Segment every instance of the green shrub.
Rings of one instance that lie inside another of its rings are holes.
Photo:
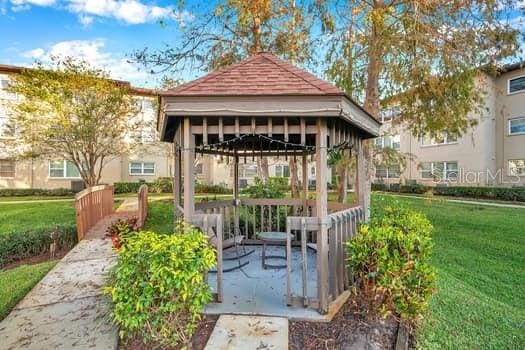
[[[114,194],[131,193],[138,193],[140,186],[145,183],[143,182],[115,182],[113,186],[114,186]],[[150,185],[152,184],[147,184]]]
[[[172,193],[173,191],[173,178],[169,177],[158,177],[149,187],[150,191],[156,193]]]
[[[35,196],[73,196],[74,192],[70,189],[63,188],[51,189],[38,189],[30,188],[22,189],[6,188],[4,189],[0,189],[0,197],[12,197]]]
[[[360,279],[362,292],[383,314],[394,313],[409,321],[413,321],[419,318],[428,305],[428,301],[433,291],[435,278],[434,268],[430,264],[430,259],[432,248],[431,234],[432,226],[424,215],[401,207],[399,203],[393,201],[379,212],[374,212],[374,216],[369,224],[361,226],[358,233],[347,245],[348,266]]]
[[[113,303],[112,317],[119,326],[121,338],[125,339],[139,334],[145,342],[171,346],[187,345],[203,308],[211,299],[210,289],[204,280],[204,275],[215,263],[215,252],[208,245],[206,236],[196,228],[178,223],[174,235],[165,235],[152,232],[140,232],[125,239],[124,245],[118,251],[118,261],[105,292],[111,296]]]
[[[464,186],[424,186],[419,184],[411,185],[406,185],[392,184],[390,187],[383,183],[372,183],[372,190],[379,191],[386,191],[403,193],[422,194],[430,191],[435,195],[483,199],[487,199],[509,201],[514,201],[525,202],[525,187],[486,187]]]
[[[195,185],[195,193],[199,193],[220,194],[231,194],[232,190],[226,187],[219,185],[211,185],[207,184],[197,183]]]
[[[254,180],[254,184],[243,189],[241,193],[247,194],[251,198],[283,198],[289,189],[288,181],[287,178],[281,177],[270,177],[267,184],[264,183],[261,178],[257,177]]]
[[[50,245],[52,242],[50,235],[57,227],[37,227],[31,230],[12,232],[3,232],[0,236],[0,268],[6,264],[26,258],[43,254],[49,252]],[[76,225],[57,225],[60,235],[57,241],[57,250],[71,248],[77,241]]]

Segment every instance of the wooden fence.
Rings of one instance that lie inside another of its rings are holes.
[[[88,231],[102,219],[114,211],[113,205],[114,207],[113,186],[101,185],[88,188],[76,194],[75,198],[76,220],[78,241],[82,240]]]
[[[144,184],[140,186],[138,193],[138,210],[137,223],[139,227],[139,228],[143,228],[145,222],[147,218],[148,212],[148,186]]]

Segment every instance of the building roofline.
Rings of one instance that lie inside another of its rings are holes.
[[[521,60],[523,61],[520,61],[504,65],[498,69],[500,73],[506,73],[525,68],[525,60]]]
[[[109,81],[113,81],[118,85],[126,87],[129,91],[133,94],[144,96],[157,96],[159,92],[155,89],[151,89],[139,87],[134,86],[128,81],[113,79],[108,79]],[[19,74],[24,70],[31,70],[34,68],[29,67],[25,67],[10,65],[0,64],[0,73]]]

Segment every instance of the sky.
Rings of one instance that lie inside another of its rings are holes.
[[[146,47],[155,48],[177,40],[178,24],[192,19],[192,14],[185,12],[181,13],[175,9],[173,0],[162,1],[132,0],[0,0],[0,64],[29,66],[37,59],[45,61],[50,54],[61,55],[70,55],[83,58],[95,65],[109,70],[113,78],[131,81],[134,85],[152,87],[157,85],[160,77],[151,75],[139,66],[129,63],[129,57],[132,52]],[[162,26],[159,21],[166,18],[173,19]]]
[[[129,62],[129,57],[134,51],[149,48],[161,48],[168,44],[175,45],[179,40],[179,26],[192,21],[198,14],[178,10],[175,5],[178,0],[0,0],[0,64],[30,66],[37,58],[45,63],[50,54],[74,56],[85,59],[94,65],[109,70],[112,78],[130,81],[136,86],[151,87],[158,87],[162,76],[149,74],[146,70]],[[510,19],[522,28],[525,22],[522,14],[512,13]],[[185,80],[191,80],[203,72],[188,72],[181,78]],[[206,7],[206,1],[196,0],[186,0],[187,3],[201,4]],[[525,0],[514,0],[521,5],[525,7]],[[158,22],[168,18],[164,26]]]

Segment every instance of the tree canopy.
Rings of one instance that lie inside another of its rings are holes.
[[[42,156],[66,159],[75,164],[86,186],[92,186],[99,183],[103,167],[111,158],[128,152],[133,143],[125,137],[141,126],[139,121],[133,123],[132,118],[137,111],[135,102],[129,94],[127,85],[117,81],[109,80],[105,72],[92,67],[88,63],[70,58],[52,57],[52,68],[44,67],[42,63],[37,63],[35,68],[23,70],[21,74],[14,75],[9,90],[21,96],[20,100],[9,106],[18,131],[14,148],[20,156],[38,157]]]

